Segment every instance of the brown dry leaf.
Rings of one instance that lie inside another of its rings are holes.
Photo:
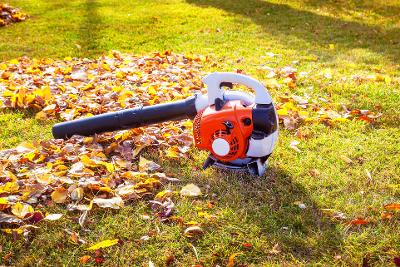
[[[59,187],[51,193],[51,197],[54,202],[57,203],[61,204],[66,202],[68,194],[68,192],[63,186]]]
[[[81,264],[85,264],[89,262],[90,260],[91,262],[91,256],[89,255],[86,255],[82,256],[79,260],[79,261]]]
[[[393,214],[388,212],[381,212],[381,219],[385,220],[389,220],[393,218]]]
[[[320,171],[316,169],[311,169],[309,172],[309,173],[312,177],[316,178],[320,176]]]
[[[276,243],[273,248],[269,251],[270,254],[274,254],[275,255],[280,253],[281,252],[280,247],[278,243]]]
[[[143,172],[152,171],[160,170],[161,166],[152,161],[148,160],[143,157],[140,157],[139,162],[139,171]]]

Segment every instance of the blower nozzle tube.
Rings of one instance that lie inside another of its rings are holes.
[[[195,105],[196,96],[192,96],[184,100],[151,106],[134,108],[88,117],[66,122],[59,123],[53,126],[52,131],[54,138],[61,139],[69,138],[74,135],[90,136],[90,135],[113,131],[140,127],[172,120],[179,120],[187,118],[192,119],[197,113]]]

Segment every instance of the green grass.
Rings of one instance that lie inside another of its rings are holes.
[[[87,233],[70,220],[80,214],[70,214],[55,223],[42,223],[31,242],[15,241],[10,236],[0,235],[1,257],[12,251],[12,261],[6,264],[0,257],[0,264],[25,265],[79,265],[79,257],[86,254],[86,245],[77,246],[67,242],[63,228],[75,229],[90,245],[101,239],[122,238],[124,245],[105,249],[106,265],[145,266],[150,258],[157,266],[163,266],[168,255],[175,255],[177,266],[189,266],[198,262],[205,266],[226,265],[230,254],[237,252],[244,252],[236,258],[239,263],[257,266],[284,264],[293,266],[304,265],[339,265],[360,266],[364,258],[368,258],[370,265],[393,266],[393,256],[400,256],[400,222],[398,216],[389,221],[379,219],[383,204],[400,201],[400,180],[400,132],[398,124],[400,120],[400,85],[368,82],[359,84],[349,78],[356,74],[382,73],[393,78],[400,76],[400,25],[399,21],[400,5],[398,1],[341,1],[293,0],[289,1],[233,0],[93,1],[39,1],[28,0],[24,1],[9,1],[12,5],[20,7],[31,16],[27,21],[0,29],[0,62],[21,56],[62,58],[66,56],[95,57],[113,49],[136,53],[165,50],[209,55],[218,66],[204,66],[208,70],[233,70],[242,69],[260,79],[265,79],[265,74],[257,70],[261,64],[273,67],[289,65],[298,60],[297,70],[312,73],[310,80],[293,91],[297,94],[307,93],[318,95],[332,94],[335,101],[354,108],[374,110],[380,104],[383,115],[378,125],[372,126],[355,120],[332,128],[321,125],[301,126],[310,132],[311,137],[300,142],[301,154],[289,148],[289,142],[296,138],[293,132],[281,131],[279,144],[270,161],[270,168],[264,177],[258,178],[219,172],[215,170],[193,171],[193,166],[200,166],[206,155],[195,150],[188,162],[161,162],[166,171],[186,182],[192,182],[210,191],[196,203],[183,199],[176,200],[178,216],[205,223],[205,236],[193,241],[183,237],[181,226],[142,220],[140,215],[150,211],[143,202],[134,203],[119,211],[95,211],[90,216],[92,222]],[[28,113],[6,111],[0,115],[0,148],[9,148],[25,140],[38,140],[50,138],[51,123],[39,123]],[[352,227],[338,222],[323,214],[323,209],[332,209],[342,212],[350,219],[358,217],[371,218],[371,223],[364,227]],[[205,207],[209,200],[215,201],[215,208],[206,211],[217,216],[216,221],[211,223],[197,216],[197,210]],[[159,233],[141,245],[136,241],[158,227]],[[333,80],[318,79],[318,73],[329,68],[333,73]],[[348,165],[341,158],[342,154],[352,159],[354,164]],[[241,243],[250,243],[254,246],[248,251],[243,248]],[[309,172],[314,168],[321,174],[314,178]],[[304,210],[295,205],[296,200],[307,205]],[[64,207],[59,206],[49,209],[65,213]],[[279,253],[270,253],[275,244],[279,244]],[[197,262],[192,245],[196,248],[199,258]],[[149,154],[150,158],[158,161],[156,154]],[[367,177],[365,170],[371,171],[372,179]],[[274,52],[275,57],[268,56],[267,52]],[[291,91],[284,87],[280,90]]]

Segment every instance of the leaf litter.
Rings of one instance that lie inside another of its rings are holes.
[[[14,23],[24,21],[26,20],[28,16],[18,8],[15,8],[5,3],[0,3],[0,27],[8,25]]]
[[[36,227],[29,227],[43,220],[52,221],[61,219],[65,214],[43,214],[38,208],[55,203],[65,205],[67,210],[82,212],[78,222],[84,228],[94,204],[100,208],[120,209],[127,203],[140,199],[148,200],[154,213],[161,221],[178,220],[174,215],[173,191],[163,190],[165,183],[180,181],[161,172],[163,167],[139,154],[146,148],[157,148],[162,156],[174,159],[186,157],[192,145],[192,122],[187,120],[179,122],[167,122],[152,126],[101,134],[90,137],[74,136],[68,140],[55,139],[30,143],[25,141],[15,148],[0,151],[0,226],[6,231],[30,231]],[[19,58],[0,64],[0,109],[28,109],[35,112],[38,120],[70,120],[123,109],[151,105],[183,99],[197,92],[207,93],[201,80],[205,74],[200,68],[208,59],[204,56],[175,54],[167,52],[138,56],[112,51],[107,55],[96,59],[67,58],[63,60]],[[280,122],[285,129],[294,130],[305,123],[322,123],[329,126],[352,119],[360,119],[371,124],[380,116],[368,111],[342,109],[338,112],[330,101],[321,98],[277,92],[276,106]],[[266,83],[269,88],[285,83],[292,89],[297,86],[298,80],[295,68],[286,67],[274,72],[274,80]],[[200,196],[202,191],[195,184],[189,184],[179,193],[183,196]],[[189,237],[202,234],[204,230],[198,224],[185,229],[183,235]],[[118,243],[118,239],[103,241],[89,248],[111,246]],[[298,141],[293,141],[290,147],[299,152]],[[212,218],[216,216],[209,215],[201,217]],[[81,261],[90,261],[88,256]],[[283,78],[279,83],[275,78]]]

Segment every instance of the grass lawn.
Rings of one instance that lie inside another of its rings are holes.
[[[263,66],[280,67],[290,65],[296,67],[298,72],[308,72],[311,78],[294,89],[283,86],[280,90],[302,95],[329,96],[350,108],[367,109],[384,114],[375,125],[355,120],[331,128],[320,124],[301,126],[311,136],[299,143],[300,154],[289,147],[290,141],[298,139],[294,131],[282,130],[278,146],[270,161],[270,167],[265,176],[258,178],[222,173],[215,170],[193,171],[193,166],[200,166],[207,155],[194,150],[191,161],[160,161],[154,153],[146,155],[185,183],[195,183],[208,193],[197,202],[187,199],[177,201],[177,214],[187,220],[201,221],[196,211],[212,199],[216,206],[209,212],[217,216],[217,223],[207,226],[204,236],[196,240],[184,238],[180,226],[141,219],[149,208],[141,201],[118,211],[102,210],[93,214],[89,232],[81,231],[78,224],[64,218],[54,223],[42,224],[29,245],[21,239],[15,242],[9,235],[0,235],[0,263],[21,266],[79,265],[79,258],[87,253],[84,245],[78,246],[65,241],[63,228],[73,229],[91,244],[103,239],[120,238],[131,242],[104,249],[106,258],[105,266],[148,266],[149,258],[158,266],[164,266],[172,254],[177,267],[195,264],[225,266],[233,253],[243,252],[234,259],[238,265],[261,266],[284,264],[291,266],[312,265],[358,266],[368,262],[369,266],[394,266],[393,257],[400,257],[400,213],[389,220],[380,219],[383,205],[400,201],[400,88],[396,80],[400,75],[400,2],[396,0],[337,1],[307,0],[246,0],[123,0],[117,1],[95,0],[21,1],[11,0],[10,4],[20,8],[31,16],[27,21],[0,28],[0,62],[25,55],[38,58],[96,57],[112,49],[139,54],[166,50],[207,55],[216,63],[204,66],[205,70],[234,71],[240,68],[264,82],[267,74],[259,69]],[[51,138],[51,122],[38,122],[30,112],[2,111],[0,115],[0,149],[10,148],[25,140],[41,140]],[[366,226],[353,226],[336,220],[326,214],[326,209],[343,213],[349,220],[360,217],[370,220]],[[352,75],[368,76],[377,74],[389,77],[392,82],[373,81],[357,82]],[[159,233],[142,244],[133,241],[159,228]],[[61,205],[47,209],[53,212],[66,213],[65,208]],[[12,250],[11,262],[5,262],[3,257]],[[353,161],[350,165],[343,160],[344,155]],[[306,208],[302,209],[295,203],[304,203]],[[244,243],[252,244],[251,248],[243,247]],[[322,76],[329,72],[332,78]]]

